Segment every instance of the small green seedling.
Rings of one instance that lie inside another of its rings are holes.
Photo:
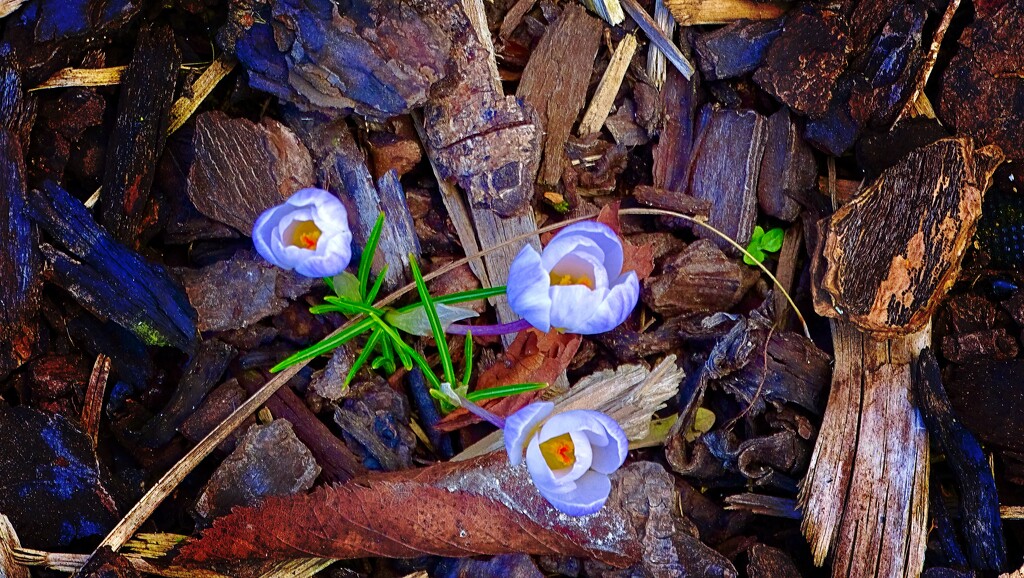
[[[765,253],[773,253],[780,250],[782,246],[784,235],[784,231],[780,228],[773,228],[766,232],[761,226],[756,226],[752,236],[751,240],[746,249],[754,257],[754,261],[748,255],[744,255],[743,259],[746,264],[753,266],[764,261],[765,257]]]

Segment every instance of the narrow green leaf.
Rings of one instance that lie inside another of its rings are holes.
[[[386,334],[391,340],[395,347],[396,352],[403,364],[407,369],[411,369],[414,364],[422,370],[426,379],[431,383],[432,387],[439,387],[441,382],[438,379],[424,357],[418,352],[402,340],[401,336],[390,326],[375,314],[372,313],[367,316],[376,323]]]
[[[324,277],[323,279],[325,283],[328,287],[331,292],[335,292],[335,286],[334,281],[332,277]]]
[[[343,383],[343,387],[346,389],[359,370],[367,361],[383,335],[383,331],[378,328],[371,335],[368,339],[363,349],[353,363]]]
[[[473,352],[472,331],[468,330],[465,338],[464,353],[465,367],[463,379],[461,383],[465,385],[470,382],[472,372],[473,356]]]
[[[431,298],[435,304],[453,304],[479,300],[501,295],[506,293],[506,286],[499,286],[492,288],[483,288],[434,297]],[[423,306],[423,302],[418,302],[397,309],[400,312],[406,312]]]
[[[447,346],[446,336],[437,313],[435,306],[425,282],[413,255],[409,254],[410,267],[420,298],[424,305],[439,355],[445,380],[450,384],[456,384],[454,369],[450,353]]]
[[[368,305],[374,302],[381,287],[389,266],[386,262],[376,278],[371,290],[364,301]]]
[[[359,290],[359,294],[365,302],[367,284],[373,260],[383,228],[385,216],[382,211],[378,216],[373,228],[368,238],[361,257],[358,269]]]
[[[484,389],[471,392],[465,395],[466,399],[474,402],[519,394],[546,388],[548,384],[544,383],[521,383]]]
[[[329,337],[310,347],[296,353],[281,361],[271,369],[271,373],[275,373],[328,352],[340,346],[369,329],[373,326],[373,321],[369,319],[364,319],[336,335]]]
[[[336,297],[328,296],[324,298],[326,302],[338,308],[343,312],[350,314],[363,314],[368,315],[371,313],[379,315],[385,314],[384,310],[376,308],[372,306],[342,298]]]

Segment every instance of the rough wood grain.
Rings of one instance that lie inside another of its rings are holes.
[[[37,236],[28,214],[26,197],[25,170],[21,147],[15,134],[5,128],[0,128],[0,340],[7,347],[11,347],[10,340],[23,333],[34,332],[26,325],[38,304],[40,288],[40,255],[36,246]],[[5,364],[0,361],[0,374]]]
[[[817,287],[816,308],[823,315],[845,317],[862,329],[880,336],[904,335],[918,330],[927,323],[942,297],[956,280],[962,259],[980,216],[982,196],[1002,155],[998,148],[988,147],[976,150],[968,139],[944,139],[916,150],[885,172],[861,194],[821,225],[824,235],[823,257],[815,264],[824,272],[821,289]]]
[[[688,80],[675,70],[666,70],[666,83],[661,92],[665,114],[665,125],[661,132],[658,142],[652,147],[653,163],[652,175],[654,187],[681,191],[686,189],[686,172],[690,163],[694,140],[698,130],[696,117],[700,101],[699,95],[700,75],[695,75]]]
[[[258,124],[242,118],[233,119],[218,110],[202,114],[197,118],[193,141],[195,159],[190,168],[187,192],[194,205],[204,215],[233,227],[246,235],[250,234],[256,218],[265,210],[282,202],[295,191],[313,185],[313,165],[309,152],[295,134],[283,125],[269,118]]]
[[[767,135],[767,119],[753,110],[712,110],[709,119],[698,136],[687,176],[687,192],[695,198],[711,201],[712,205],[709,223],[742,245],[746,245],[751,237],[757,212],[757,186]],[[710,239],[730,255],[737,251],[723,240],[705,229],[696,226],[695,233],[699,236]]]
[[[553,186],[560,180],[566,160],[564,148],[572,127],[583,107],[595,59],[604,27],[600,20],[591,17],[581,5],[574,3],[567,6],[557,21],[549,27],[533,52],[522,75],[517,95],[533,105],[540,117],[545,135],[543,141],[543,159],[538,180],[542,185]]]
[[[877,341],[859,331],[854,325],[840,321],[832,322],[835,363],[831,394],[809,469],[798,497],[803,514],[802,528],[811,545],[816,565],[822,565],[828,555],[833,557],[833,578],[917,577],[922,571],[927,534],[928,476],[928,439],[920,414],[911,402],[912,373],[916,357],[930,339],[930,327],[911,335],[887,341]]]
[[[749,0],[666,0],[666,5],[680,26],[691,26],[726,23],[742,19],[759,20],[774,18],[783,14],[783,7],[774,4]]]
[[[114,236],[130,246],[137,247],[147,213],[146,207],[159,156],[163,149],[166,138],[169,114],[181,59],[173,33],[169,27],[144,30],[139,36],[135,51],[122,80],[118,101],[117,119],[109,141],[103,182],[102,211],[103,223]]]
[[[792,221],[799,215],[800,207],[796,200],[805,193],[815,188],[817,176],[817,165],[812,151],[800,136],[798,128],[790,118],[790,113],[784,108],[768,117],[766,146],[760,169],[757,190],[758,202],[761,208],[766,214],[787,221]]]
[[[638,46],[635,35],[628,35],[622,39],[616,48],[599,83],[579,125],[578,134],[584,136],[600,131],[610,111],[620,87]]]

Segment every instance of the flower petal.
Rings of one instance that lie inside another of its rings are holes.
[[[504,430],[504,441],[511,465],[516,467],[523,461],[523,449],[528,437],[534,429],[538,425],[551,414],[554,408],[554,404],[550,402],[536,402],[527,405],[506,418]]]
[[[351,248],[352,234],[348,224],[347,212],[338,197],[323,189],[307,188],[296,192],[281,205],[267,210],[256,221],[252,234],[255,247],[265,259],[286,270],[293,269],[305,276],[319,277],[336,275],[345,269],[351,261]],[[297,221],[312,221],[321,233],[315,248],[311,249],[296,246],[291,242],[289,230]]]
[[[510,265],[507,283],[507,296],[510,308],[518,315],[543,332],[550,331],[551,300],[548,294],[550,283],[549,272],[541,266],[541,256],[531,245],[525,245]]]
[[[551,326],[571,333],[581,333],[589,327],[588,320],[597,313],[607,291],[592,290],[582,285],[571,285],[559,286],[550,286],[549,293],[551,301],[550,318]]]
[[[631,271],[620,277],[605,296],[603,300],[592,309],[592,315],[581,321],[574,332],[585,335],[597,334],[612,330],[627,319],[637,304],[640,291],[639,282],[635,272]],[[557,306],[553,305],[553,309]]]
[[[323,189],[310,187],[298,190],[291,195],[286,199],[285,204],[294,207],[316,206],[329,205],[333,203],[342,204],[337,196]]]
[[[610,276],[615,277],[621,274],[624,261],[622,243],[618,235],[608,226],[595,221],[583,221],[563,228],[547,246],[555,245],[555,241],[564,236],[577,238],[577,244],[582,237],[589,241],[588,245],[592,245],[598,249],[605,267],[608,271]]]
[[[609,477],[595,471],[589,471],[574,482],[574,486],[569,492],[551,492],[537,484],[538,491],[556,509],[570,516],[580,516],[592,514],[600,510],[606,502],[611,490],[611,483]]]
[[[628,453],[628,441],[624,432],[616,421],[602,412],[591,410],[570,410],[551,417],[544,425],[539,433],[539,440],[543,441],[566,433],[575,432],[585,433],[590,442],[592,455],[591,468],[602,473],[609,474],[620,468]]]

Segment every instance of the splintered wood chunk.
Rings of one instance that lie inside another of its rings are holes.
[[[825,114],[837,79],[846,68],[847,55],[851,48],[850,39],[844,30],[845,25],[841,16],[835,12],[807,5],[788,16],[782,31],[769,48],[764,64],[754,75],[754,80],[766,91],[796,112],[813,117],[819,117]]]
[[[745,245],[750,241],[757,213],[757,185],[767,134],[767,123],[765,117],[753,111],[713,110],[707,123],[701,131],[694,146],[694,153],[687,177],[688,193],[694,197],[711,202],[712,208],[709,223],[722,231],[741,245]],[[699,225],[693,228],[698,236],[714,240],[717,245],[730,254],[736,251],[727,243]]]
[[[653,163],[652,175],[654,187],[680,191],[686,188],[686,174],[691,158],[695,136],[698,130],[696,120],[700,99],[698,95],[699,75],[688,80],[672,68],[666,71],[666,82],[661,92],[664,114],[664,127],[661,131],[658,142],[652,147]]]
[[[754,283],[758,276],[755,270],[745,266],[737,260],[728,257],[709,240],[701,240],[692,244],[671,261],[664,265],[662,274],[651,277],[643,286],[643,301],[655,311],[666,316],[672,316],[689,313],[727,311],[738,302]]]
[[[788,110],[781,109],[768,118],[768,134],[758,180],[758,201],[762,210],[768,215],[791,222],[798,216],[800,207],[796,200],[808,191],[812,190],[816,187],[817,175],[817,165],[812,151],[800,136],[797,126],[792,122]]]
[[[15,338],[18,334],[29,330],[26,324],[38,305],[40,260],[36,237],[27,209],[24,169],[21,147],[16,136],[6,128],[0,128],[0,329],[0,342]]]
[[[980,216],[982,197],[1002,156],[997,147],[987,147],[975,150],[969,139],[944,139],[915,151],[886,171],[860,195],[820,225],[824,233],[823,260],[815,264],[825,271],[815,308],[823,315],[845,317],[862,329],[881,336],[906,334],[918,330],[928,322],[941,299],[956,280],[962,260]]]
[[[102,214],[104,225],[121,241],[137,247],[147,213],[150,189],[156,172],[157,160],[164,147],[169,114],[181,59],[173,33],[169,27],[144,30],[140,33],[133,57],[124,75],[118,100],[117,118],[110,138],[103,181]]]
[[[879,576],[910,578],[921,574],[928,531],[928,441],[921,416],[910,400],[915,359],[930,338],[930,329],[888,341],[878,341],[858,331],[851,323],[837,322],[832,325],[835,357],[831,392],[812,460],[798,497],[804,518],[801,527],[808,539],[817,566],[832,556],[833,576],[849,578],[871,578]]]
[[[1024,143],[1020,131],[1024,121],[1024,78],[1019,71],[1024,70],[1024,36],[1018,33],[1024,25],[1024,0],[1011,0],[1006,2],[983,3],[976,7],[977,15],[961,36],[958,51],[942,76],[938,112],[943,123],[955,128],[957,134],[974,136],[981,143],[992,143],[1001,147],[1010,159],[1024,159]]]
[[[574,3],[567,6],[558,20],[548,28],[523,71],[517,95],[533,105],[540,117],[544,132],[544,156],[538,181],[552,187],[559,181],[566,160],[565,145],[573,125],[583,107],[603,29],[601,21],[590,16],[581,5]]]
[[[665,0],[665,4],[677,22],[681,26],[692,26],[725,23],[743,19],[756,20],[770,19],[780,16],[784,11],[782,6],[766,2],[751,0]]]
[[[756,69],[763,61],[768,48],[782,30],[782,19],[774,19],[763,21],[741,20],[711,32],[699,35],[694,42],[694,47],[702,73],[707,80],[718,80],[739,77]]]
[[[218,110],[202,114],[197,118],[193,141],[195,159],[189,172],[188,195],[198,210],[206,216],[226,224],[247,235],[251,233],[255,220],[265,210],[282,202],[295,191],[313,184],[313,165],[309,152],[294,133],[276,121],[265,117],[261,125],[242,118],[233,119]]]

